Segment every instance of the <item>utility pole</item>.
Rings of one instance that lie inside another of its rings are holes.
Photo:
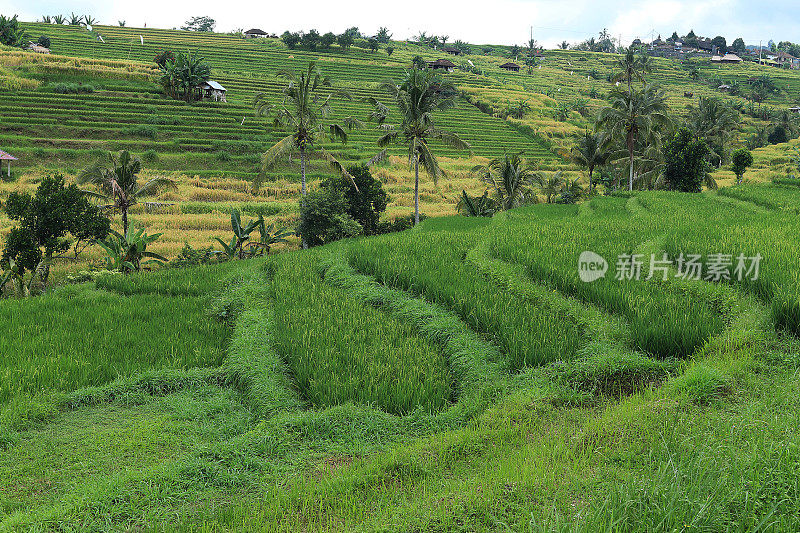
[[[763,51],[762,40],[760,40],[759,43],[759,64],[762,64],[762,57]]]

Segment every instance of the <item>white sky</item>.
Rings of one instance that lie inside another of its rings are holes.
[[[532,25],[534,37],[546,46],[553,46],[563,40],[574,42],[590,37],[606,26],[614,37],[622,36],[624,44],[636,37],[649,38],[652,32],[667,37],[675,30],[684,35],[692,28],[699,34],[710,36],[721,34],[730,41],[743,36],[748,44],[758,44],[758,40],[781,40],[800,41],[796,21],[797,0],[776,0],[766,5],[750,0],[652,0],[635,4],[602,0],[493,0],[488,2],[411,0],[378,3],[370,0],[307,0],[295,3],[200,0],[189,1],[138,0],[134,2],[90,0],[0,0],[0,14],[18,14],[22,20],[37,20],[44,14],[87,13],[100,20],[100,24],[116,24],[118,20],[125,20],[128,26],[179,27],[189,16],[206,15],[216,19],[218,31],[255,27],[274,33],[315,28],[322,32],[330,31],[339,32],[350,26],[358,26],[363,33],[372,34],[381,26],[387,26],[397,39],[408,38],[422,31],[479,44],[522,44],[528,40]]]

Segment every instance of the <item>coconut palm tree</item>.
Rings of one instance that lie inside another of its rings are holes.
[[[627,52],[618,58],[616,64],[619,71],[612,79],[613,82],[626,81],[630,92],[634,80],[645,83],[645,79],[644,75],[652,70],[652,61],[648,55],[644,54],[636,54],[632,48],[628,48]]]
[[[111,206],[120,211],[122,216],[123,234],[128,235],[128,210],[141,198],[155,195],[168,188],[176,189],[177,185],[173,180],[163,177],[154,178],[140,186],[138,182],[138,175],[142,169],[142,162],[137,158],[132,156],[127,150],[122,150],[117,157],[111,151],[108,156],[109,165],[98,162],[86,168],[78,176],[76,181],[80,184],[94,184],[100,192],[85,190],[86,194],[113,202]]]
[[[647,85],[640,90],[632,88],[628,91],[613,89],[610,98],[610,105],[602,110],[598,117],[597,128],[605,132],[607,143],[614,143],[623,147],[623,152],[627,154],[629,169],[628,189],[632,191],[635,171],[635,157],[638,147],[650,144],[650,140],[655,138],[662,128],[670,128],[672,123],[667,111],[666,97],[663,91],[651,85]]]
[[[389,114],[389,108],[372,97],[367,99],[375,108],[369,119],[376,121],[386,132],[378,141],[378,146],[385,147],[393,143],[401,143],[408,148],[409,162],[414,169],[415,177],[415,224],[419,224],[419,165],[438,183],[438,178],[444,174],[427,141],[433,139],[438,140],[447,146],[457,149],[471,151],[470,145],[455,134],[438,128],[434,120],[434,113],[455,107],[456,90],[452,83],[442,79],[435,71],[416,69],[408,70],[399,85],[392,82],[382,84],[400,113],[400,124],[396,125],[385,124]],[[384,149],[374,160],[385,157],[386,150]]]
[[[562,192],[564,184],[563,171],[558,171],[548,175],[542,172],[538,172],[534,174],[533,179],[534,184],[538,187],[540,191],[546,198],[546,203],[552,203],[553,200],[558,194]]]
[[[506,155],[502,158],[493,159],[488,164],[475,167],[471,170],[493,189],[493,194],[502,210],[507,210],[531,201],[535,198],[532,188],[534,183],[535,171],[519,154]]]
[[[707,140],[719,163],[723,160],[726,146],[736,134],[740,121],[740,116],[738,111],[717,97],[704,97],[700,96],[697,107],[689,106],[687,118],[687,125],[697,138],[703,138]]]
[[[308,69],[297,74],[290,72],[282,72],[278,75],[288,81],[282,92],[283,97],[279,104],[272,104],[270,95],[262,92],[256,96],[255,105],[257,115],[272,116],[274,127],[290,131],[289,135],[281,139],[262,155],[262,170],[266,171],[274,166],[280,159],[296,152],[300,155],[301,193],[303,197],[307,194],[306,167],[309,156],[318,151],[323,159],[327,160],[335,171],[349,179],[354,188],[358,189],[353,178],[333,155],[323,149],[318,143],[326,130],[330,138],[346,143],[348,138],[345,128],[350,129],[361,127],[361,122],[352,118],[346,118],[343,125],[332,122],[325,122],[331,111],[331,101],[335,95],[350,100],[349,94],[340,90],[331,90],[332,84],[328,77],[324,77],[314,61],[308,63]],[[264,178],[263,172],[254,180],[254,188],[258,189]],[[323,88],[327,89],[327,95],[322,93]],[[303,239],[303,248],[307,247]]]
[[[611,152],[605,144],[603,135],[599,133],[592,133],[588,131],[578,141],[576,145],[572,150],[572,160],[577,164],[585,167],[588,171],[589,188],[593,188],[593,174],[595,167],[607,164],[611,156]]]

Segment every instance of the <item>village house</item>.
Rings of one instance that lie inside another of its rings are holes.
[[[447,72],[453,72],[456,66],[454,63],[446,59],[439,59],[428,64],[430,69],[437,70],[444,70]]]
[[[253,28],[244,32],[244,36],[247,38],[266,38],[270,36],[262,30],[257,28]]]
[[[517,64],[512,62],[508,62],[501,65],[500,64],[500,68],[510,71],[517,72],[519,72],[521,66]]]
[[[743,61],[738,55],[732,53],[728,53],[723,56],[717,55],[712,56],[711,61],[715,63],[730,64],[737,64]]]

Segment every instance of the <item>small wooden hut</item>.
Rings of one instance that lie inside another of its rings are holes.
[[[7,170],[7,174],[10,179],[11,176],[11,161],[17,161],[18,159],[4,151],[0,150],[0,165],[3,160],[8,162]]]

